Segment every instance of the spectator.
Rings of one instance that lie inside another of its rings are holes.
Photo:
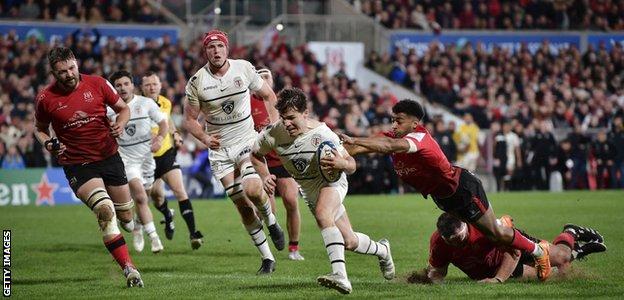
[[[613,129],[609,132],[608,139],[614,146],[616,150],[616,155],[614,159],[614,163],[611,169],[610,173],[614,175],[611,178],[611,184],[612,188],[624,188],[624,126],[621,115],[614,118],[612,128]]]
[[[616,156],[616,150],[614,145],[607,140],[607,135],[605,131],[600,131],[597,135],[596,141],[592,145],[592,149],[593,155],[596,160],[596,184],[598,189],[611,188],[615,188],[614,186],[610,186],[609,182],[612,181],[611,178],[616,176],[616,174],[612,172],[615,158]]]
[[[23,158],[16,145],[10,145],[8,148],[7,152],[2,159],[2,163],[1,165],[2,169],[24,169],[25,167],[25,163]]]

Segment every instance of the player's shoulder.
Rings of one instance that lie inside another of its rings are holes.
[[[255,69],[255,67],[248,61],[244,59],[229,59],[230,65],[239,68],[251,68]]]
[[[133,103],[135,100],[137,104],[146,105],[152,105],[152,104],[156,105],[156,103],[153,99],[140,95],[136,95],[135,93]]]
[[[100,76],[96,75],[94,75],[80,74],[80,78],[83,83],[86,83],[92,85],[102,84],[109,81],[106,80],[106,79]]]
[[[55,87],[55,82],[53,82],[48,85],[40,91],[36,97],[36,103],[44,103],[48,101],[56,96]]]

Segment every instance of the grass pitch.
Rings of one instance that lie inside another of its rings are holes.
[[[300,202],[302,220],[301,249],[306,261],[288,261],[287,250],[275,253],[277,260],[277,270],[272,276],[260,277],[254,275],[260,264],[259,256],[242,226],[233,204],[228,201],[193,201],[198,228],[205,236],[205,244],[197,251],[191,251],[186,227],[174,202],[170,202],[170,207],[176,208],[176,232],[173,241],[165,240],[161,224],[157,226],[165,247],[164,253],[155,255],[150,252],[148,239],[143,253],[136,253],[131,247],[131,234],[124,233],[134,261],[140,270],[146,286],[142,289],[127,289],[121,272],[103,246],[93,214],[84,206],[38,207],[0,207],[0,228],[12,230],[12,252],[13,298],[153,298],[166,299],[189,298],[266,298],[341,298],[337,292],[316,285],[316,276],[331,272],[320,234],[308,209]],[[348,196],[345,202],[354,230],[366,233],[376,240],[386,236],[391,242],[398,278],[389,282],[382,277],[375,257],[347,252],[347,268],[353,287],[353,294],[347,297],[384,299],[389,298],[553,298],[620,297],[624,296],[623,254],[624,242],[622,225],[624,208],[624,191],[608,192],[521,193],[489,194],[496,215],[510,214],[514,217],[516,225],[534,236],[551,240],[560,232],[564,223],[571,222],[596,228],[604,235],[608,252],[587,257],[586,261],[574,262],[571,274],[567,279],[555,278],[545,283],[510,281],[502,285],[482,285],[470,281],[456,268],[450,266],[446,284],[437,286],[407,284],[405,279],[410,272],[427,266],[428,241],[439,212],[431,200],[424,200],[420,195],[404,195]],[[284,207],[278,202],[278,216],[282,226],[286,228]],[[161,218],[161,214],[153,210],[156,221]]]

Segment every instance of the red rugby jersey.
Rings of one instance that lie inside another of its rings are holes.
[[[423,126],[418,126],[414,131],[403,138],[415,144],[417,149],[416,152],[408,153],[393,153],[391,156],[396,173],[402,180],[413,187],[425,196],[431,195],[437,198],[445,198],[454,194],[457,188],[460,175],[461,169],[451,165],[435,140]],[[393,132],[385,132],[384,135],[395,139]]]
[[[59,157],[59,164],[66,165],[88,163],[102,160],[109,157],[117,152],[118,144],[111,134],[106,112],[106,106],[112,106],[121,99],[111,84],[103,77],[80,74],[80,80],[77,87],[73,91],[67,92],[61,89],[54,83],[46,87],[36,98],[36,109],[35,116],[38,122],[42,123],[51,124],[58,139],[66,146],[66,150]]]
[[[264,100],[260,98],[253,93],[250,98],[251,100],[251,104],[252,116],[254,124],[254,128],[258,133],[264,128],[270,124],[269,114],[266,108]],[[268,167],[275,167],[283,165],[274,151],[270,151],[265,157]]]
[[[487,278],[491,278],[495,276],[502,262],[505,251],[503,248],[499,248],[486,237],[474,226],[468,224],[469,235],[467,243],[463,248],[459,248],[448,245],[442,238],[437,230],[430,237],[430,249],[429,264],[434,267],[438,268],[442,268],[451,263],[468,275],[471,279],[478,280]]]

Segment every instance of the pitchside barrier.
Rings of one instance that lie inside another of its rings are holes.
[[[29,205],[44,206],[67,205],[82,204],[81,200],[77,198],[69,186],[62,168],[31,168],[33,169],[11,170],[0,169],[0,206],[22,206]],[[202,198],[203,190],[203,186],[196,180],[187,176],[187,172],[183,168],[184,180],[189,197],[195,199]],[[212,178],[212,187],[211,199],[225,199],[222,185]],[[173,193],[166,187],[165,194],[168,199],[173,199]]]

